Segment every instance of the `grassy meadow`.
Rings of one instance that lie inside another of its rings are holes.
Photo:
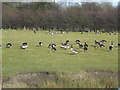
[[[33,31],[17,30],[11,30],[7,29],[9,30],[3,30],[2,33],[2,77],[4,78],[13,76],[20,73],[33,72],[62,72],[73,73],[89,71],[104,71],[109,72],[107,71],[113,72],[117,72],[118,70],[118,45],[117,47],[118,41],[118,34],[116,35],[108,35],[107,33],[103,33],[99,35],[97,35],[93,32],[86,33],[80,34],[80,32],[73,32],[55,35],[45,34],[49,31],[39,31],[35,34],[34,35]],[[69,45],[73,43],[73,48],[80,52],[77,54],[72,54],[71,50],[70,49],[64,50],[63,48],[59,48],[62,46],[61,43],[65,43],[66,40],[70,40]],[[99,41],[104,39],[108,41],[104,44],[106,46],[103,48],[97,47],[94,51],[94,47],[90,45],[94,45],[95,40]],[[82,48],[81,50],[78,45],[74,44],[77,39],[79,39],[81,44],[84,44],[86,41],[89,46],[87,52],[84,52]],[[56,46],[57,51],[56,52],[52,52],[51,48],[47,48],[50,43],[54,43],[58,46]],[[28,48],[24,50],[20,48],[23,42],[28,42]],[[111,41],[114,41],[114,47],[112,51],[109,51],[109,47],[111,43]],[[6,48],[6,44],[10,42],[13,46],[10,48]],[[43,46],[39,47],[36,47],[41,40],[43,42]],[[86,81],[93,80],[88,78]],[[115,76],[115,80],[118,80]],[[116,85],[112,86],[116,88]],[[90,87],[88,86],[82,86],[85,87]],[[118,81],[116,81],[112,83],[116,84],[114,83]],[[92,84],[94,84],[95,80]],[[104,82],[104,79],[103,81],[100,82]],[[106,81],[109,82],[111,81]],[[58,86],[53,86],[56,87]]]

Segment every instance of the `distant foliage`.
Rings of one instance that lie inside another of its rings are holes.
[[[51,2],[34,2],[24,3],[16,2],[18,3],[10,2],[7,2],[3,3],[3,13],[2,11],[3,16],[2,20],[3,26],[3,28],[22,29],[25,27],[28,29],[37,28],[41,28],[44,30],[55,28],[58,30],[75,31],[82,31],[85,29],[90,30],[88,29],[95,30],[102,30],[106,31],[117,30],[118,26],[118,6],[114,7],[113,7],[111,3],[106,2],[106,3],[85,2],[82,3],[82,5],[77,4],[69,6],[70,7],[63,7],[59,4]]]

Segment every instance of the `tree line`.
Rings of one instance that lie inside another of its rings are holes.
[[[2,26],[3,28],[20,29],[26,28],[29,29],[36,28],[36,29],[40,28],[44,30],[48,30],[51,29],[56,28],[56,30],[76,31],[91,30],[100,30],[105,31],[118,30],[118,6],[114,7],[111,3],[107,2],[102,3],[90,2],[82,2],[81,4],[77,4],[77,3],[73,5],[65,7],[62,6],[62,3],[56,4],[58,3],[50,2],[31,2],[27,3],[15,2],[4,2],[2,5]]]

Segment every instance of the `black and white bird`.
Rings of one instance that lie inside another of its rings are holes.
[[[111,46],[109,46],[109,50],[113,50],[113,42],[111,42]]]
[[[109,46],[109,50],[113,50],[113,46]]]
[[[65,42],[64,44],[62,43],[61,42],[62,46],[61,48],[65,48],[66,49],[71,47],[68,45],[69,40],[66,40],[66,44]]]
[[[84,46],[83,50],[84,48],[84,52],[88,50],[87,46]]]
[[[81,48],[84,46],[82,44],[78,43],[76,43],[80,46],[78,47]]]
[[[55,48],[56,44],[52,43],[48,45],[48,49],[49,48],[51,47],[52,51],[56,51],[58,49]]]
[[[20,45],[21,49],[26,49],[28,46],[27,42],[24,43],[23,42],[21,47]]]
[[[23,43],[22,44],[22,45],[28,47],[28,46],[27,42]]]
[[[39,46],[42,46],[42,42],[39,42]]]
[[[87,45],[85,41],[84,47],[88,47],[88,43]]]
[[[9,48],[13,45],[11,43],[7,43],[6,46],[6,48]]]
[[[101,42],[97,42],[95,39],[95,45],[99,45],[100,43]]]
[[[105,47],[105,45],[99,43],[100,48],[101,47]]]
[[[100,42],[104,43],[108,42],[106,40],[101,40]]]
[[[0,47],[1,49],[1,44]]]
[[[38,43],[40,44],[35,46],[38,47],[42,46],[42,42],[40,42]]]
[[[48,45],[48,48],[56,46],[56,44],[52,43]]]
[[[80,41],[81,40],[76,40],[77,45]]]
[[[54,46],[53,44],[51,49],[53,50],[51,51],[56,51],[57,50]]]
[[[73,45],[71,43],[71,52],[75,53],[73,54],[79,53],[79,52],[73,49]]]
[[[62,49],[63,47],[66,51],[67,48],[70,48],[70,46],[66,44],[61,43],[62,45]]]

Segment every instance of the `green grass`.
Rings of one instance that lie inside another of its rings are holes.
[[[33,31],[27,31],[17,30],[19,31],[13,30],[3,30],[2,33],[2,76],[4,77],[8,77],[14,75],[18,73],[31,72],[40,72],[44,71],[53,72],[79,72],[87,70],[91,71],[96,70],[100,70],[117,72],[118,70],[118,49],[117,45],[118,41],[118,35],[109,35],[105,33],[98,35],[94,34],[93,32],[89,33],[90,34],[85,33],[82,35],[78,32],[70,32],[68,35],[67,33],[55,35],[46,34],[46,31],[38,31],[37,34],[34,34]],[[74,49],[81,51],[83,51],[78,54],[74,55],[73,56],[70,50],[71,49],[66,50],[60,49],[62,41],[64,43],[67,39],[71,41],[69,43],[74,45]],[[103,48],[99,48],[96,50],[91,46],[89,45],[94,45],[94,40],[98,40],[97,41],[101,40],[103,39],[107,40],[107,43],[104,45],[107,47]],[[88,51],[84,53],[83,50],[78,48],[78,45],[75,45],[75,40],[78,39],[80,40],[83,45],[85,41],[89,46]],[[50,43],[52,43],[52,42],[56,44],[57,51],[56,52],[52,52],[50,48],[47,48]],[[20,49],[20,45],[24,42],[28,42],[29,47],[25,50]],[[112,51],[107,52],[111,41],[114,41],[114,50]],[[6,48],[6,44],[9,42],[13,44],[14,45],[10,48]],[[44,42],[42,47],[37,47],[35,46],[38,45],[39,40],[40,41]]]

